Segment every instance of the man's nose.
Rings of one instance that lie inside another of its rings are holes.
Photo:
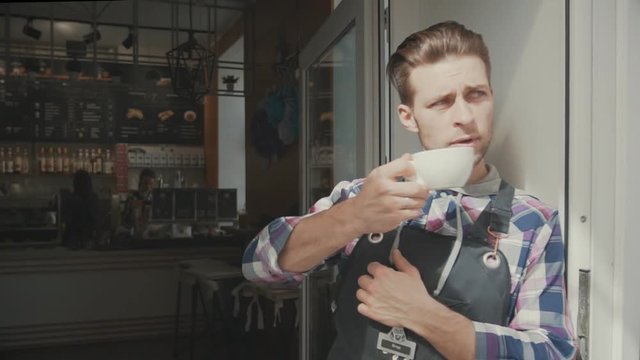
[[[473,121],[473,114],[469,103],[463,99],[459,99],[454,105],[453,112],[453,116],[454,124],[458,126],[467,125]]]

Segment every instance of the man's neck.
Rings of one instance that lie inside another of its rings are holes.
[[[478,182],[483,179],[487,175],[489,171],[484,159],[481,159],[474,167],[471,174],[467,184],[474,184]]]

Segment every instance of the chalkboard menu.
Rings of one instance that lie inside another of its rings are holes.
[[[114,98],[111,94],[109,88],[92,85],[58,83],[56,84],[47,84],[40,87],[34,97],[34,136],[36,140],[45,141],[94,142],[112,142],[114,138]]]
[[[196,105],[172,94],[136,93],[129,93],[119,99],[119,104],[125,106],[119,106],[116,116],[116,141],[127,143],[161,143],[197,145],[203,143],[203,122],[202,105]]]
[[[66,82],[51,80],[34,81],[23,78],[0,78],[0,140],[13,141],[43,141],[60,142],[170,144],[202,145],[203,141],[203,107],[167,92],[159,94],[156,88],[148,91],[130,92],[127,86],[95,82],[75,81]]]
[[[29,97],[30,92],[25,81],[0,79],[0,140],[17,141],[27,141],[32,139],[33,127],[31,103]]]

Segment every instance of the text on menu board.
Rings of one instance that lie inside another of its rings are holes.
[[[134,143],[156,143],[179,144],[202,144],[203,134],[202,105],[197,105],[173,95],[155,96],[143,93],[130,93],[121,98],[124,106],[118,108],[118,112],[116,116],[116,138],[117,142]]]

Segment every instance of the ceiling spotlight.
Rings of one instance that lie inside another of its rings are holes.
[[[132,29],[129,29],[129,33],[125,40],[122,41],[122,45],[124,48],[129,49],[133,46],[134,40],[134,35]]]
[[[83,36],[83,41],[84,39],[85,44],[90,44],[94,42],[96,42],[101,39],[101,35],[99,31],[95,28],[94,28],[92,32],[87,34]]]
[[[28,19],[26,24],[24,25],[23,30],[23,34],[27,36],[36,40],[38,40],[41,36],[41,31],[37,29],[32,26],[33,19]]]

